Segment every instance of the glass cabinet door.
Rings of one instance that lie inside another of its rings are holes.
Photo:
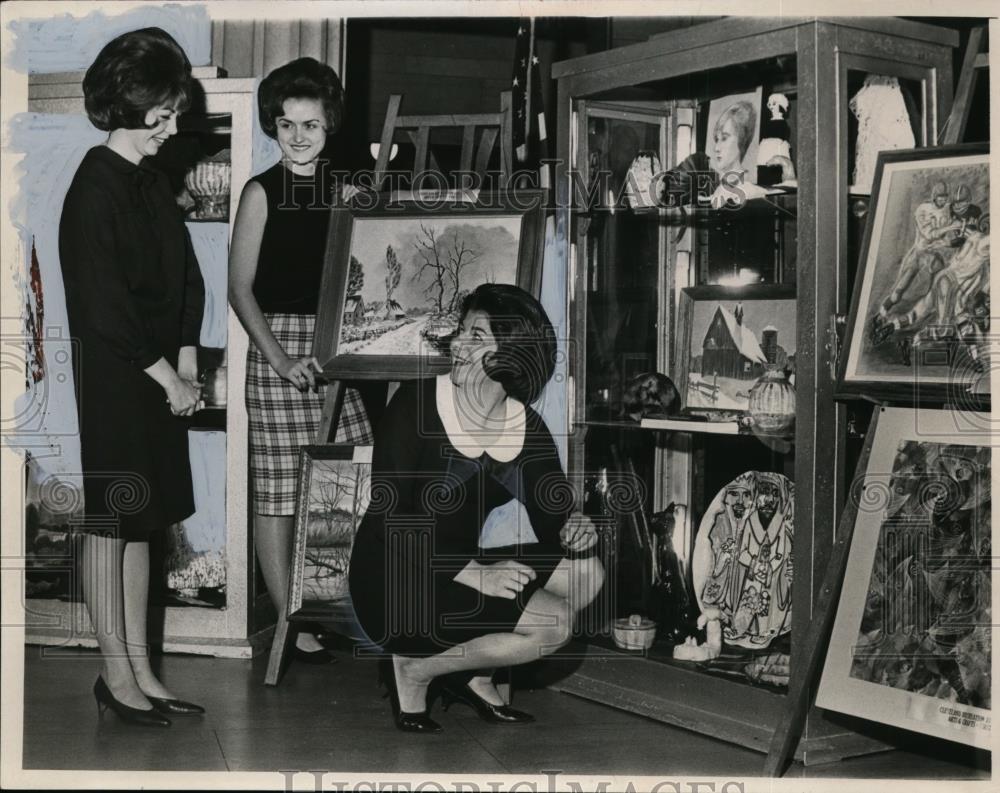
[[[618,419],[625,385],[637,375],[656,370],[659,338],[656,295],[660,292],[664,236],[657,218],[655,176],[668,160],[668,111],[649,112],[623,103],[586,102],[582,108],[584,134],[578,159],[591,203],[585,253],[587,306],[585,385],[586,400],[585,419]]]

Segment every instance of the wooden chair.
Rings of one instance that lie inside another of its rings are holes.
[[[484,175],[495,146],[499,145],[502,178],[506,180],[512,174],[512,131],[511,92],[501,92],[501,110],[496,113],[421,115],[399,115],[403,95],[390,95],[381,136],[375,169],[374,185],[380,189],[387,173],[392,145],[400,133],[404,133],[415,146],[413,175],[428,170],[441,172],[429,147],[431,130],[436,129],[461,127],[462,137],[459,170]]]

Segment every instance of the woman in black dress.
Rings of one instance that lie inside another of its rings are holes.
[[[74,358],[85,506],[82,576],[83,593],[105,663],[93,689],[100,709],[110,707],[128,723],[168,727],[168,716],[204,712],[199,706],[178,700],[152,673],[146,633],[150,535],[190,516],[194,511],[186,420],[199,406],[196,354],[204,303],[203,281],[184,223],[165,176],[147,162],[177,130],[177,116],[187,105],[191,91],[191,67],[183,51],[169,35],[155,27],[122,34],[103,48],[83,80],[86,111],[93,125],[110,133],[105,143],[86,152],[64,201],[59,233],[59,249],[69,324],[80,356]]]
[[[286,606],[300,446],[315,443],[325,396],[313,373],[320,367],[310,355],[331,207],[335,203],[337,183],[328,165],[327,138],[340,127],[343,115],[343,89],[335,70],[306,56],[274,69],[261,83],[258,98],[261,125],[265,133],[279,142],[282,160],[249,181],[243,191],[235,223],[230,262],[229,299],[251,339],[247,363],[246,401],[249,419],[251,469],[253,478],[254,542],[267,589],[279,614]],[[347,388],[335,440],[357,443],[371,443],[370,428],[358,391]],[[310,632],[300,631],[296,636],[295,658],[310,663],[328,663],[335,660]]]
[[[392,666],[382,677],[394,693],[395,724],[404,731],[435,732],[441,728],[427,716],[427,691],[432,679],[440,678],[446,696],[473,706],[483,719],[496,723],[521,723],[533,717],[505,706],[491,680],[492,668],[530,662],[554,651],[569,640],[574,615],[594,598],[603,584],[603,568],[595,555],[596,529],[585,516],[570,513],[573,498],[553,440],[542,418],[530,407],[553,373],[556,347],[553,329],[539,302],[513,285],[485,284],[473,291],[463,303],[459,329],[451,344],[452,366],[450,374],[405,384],[396,392],[377,428],[372,466],[370,505],[355,538],[349,576],[352,601],[360,623],[370,640],[392,655]],[[537,541],[480,550],[480,532],[490,511],[513,500],[521,502]]]

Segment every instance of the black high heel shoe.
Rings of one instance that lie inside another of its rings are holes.
[[[175,715],[200,715],[205,713],[205,709],[201,706],[193,703],[175,699],[158,698],[146,695],[156,711],[164,714]]]
[[[468,680],[447,676],[440,680],[442,703],[442,707],[446,712],[453,702],[460,702],[473,708],[483,721],[496,724],[524,724],[534,722],[536,717],[506,705],[496,705],[487,701],[470,688]]]
[[[93,690],[97,703],[99,718],[109,708],[126,723],[143,726],[170,727],[171,721],[154,708],[147,710],[139,709],[128,706],[116,699],[100,675],[95,682]]]
[[[403,712],[400,706],[394,668],[391,658],[379,661],[379,667],[378,682],[380,686],[385,686],[387,690],[383,697],[389,697],[392,708],[395,726],[400,730],[405,732],[428,733],[437,733],[442,731],[442,727],[428,716],[428,709],[418,712]]]

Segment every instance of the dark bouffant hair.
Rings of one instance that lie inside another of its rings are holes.
[[[321,101],[325,112],[327,133],[332,133],[339,129],[344,115],[344,90],[335,69],[310,57],[302,57],[275,69],[268,74],[260,84],[258,95],[259,118],[262,129],[271,138],[277,138],[276,119],[283,114],[283,104],[288,99],[315,99]]]
[[[554,372],[557,346],[554,329],[545,311],[537,299],[522,289],[513,285],[488,283],[479,286],[464,299],[461,308],[461,316],[463,320],[469,312],[476,310],[487,313],[498,350],[484,362],[484,370],[489,377],[502,385],[509,396],[527,405],[538,397]]]
[[[183,50],[172,37],[160,28],[152,27],[124,33],[106,44],[86,73],[83,83],[86,110],[91,123],[100,130],[109,131],[121,128],[138,129],[146,127],[145,118],[149,110],[162,105],[173,105],[181,112],[189,107],[192,91],[191,65]]]

